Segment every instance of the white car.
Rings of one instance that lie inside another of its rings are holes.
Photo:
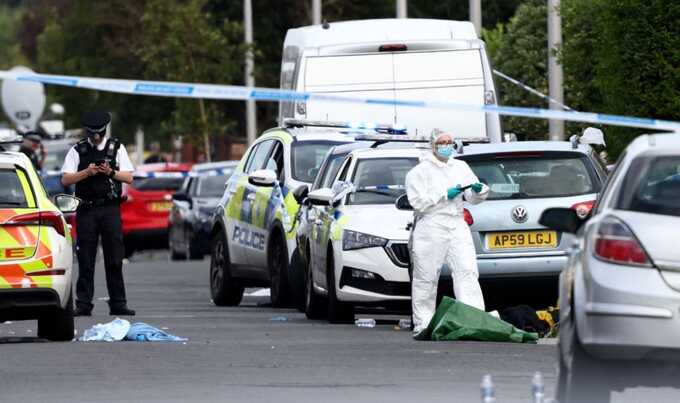
[[[326,316],[331,323],[345,323],[353,320],[355,305],[382,305],[400,301],[406,304],[410,301],[409,262],[405,246],[409,236],[409,223],[412,217],[412,212],[398,210],[395,206],[396,199],[406,191],[404,187],[406,174],[417,165],[423,150],[412,146],[396,148],[364,148],[352,151],[340,163],[327,163],[316,182],[330,186],[311,190],[307,198],[309,206],[307,210],[308,240],[304,254],[307,262],[306,313],[309,318],[316,319]]]
[[[79,200],[69,195],[56,195],[54,204],[50,201],[39,177],[28,158],[23,154],[0,151],[0,323],[9,320],[38,320],[38,336],[49,340],[62,341],[72,340],[74,336],[73,299],[71,282],[72,276],[73,251],[71,234],[62,212],[74,212]]]

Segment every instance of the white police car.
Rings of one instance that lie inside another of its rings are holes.
[[[300,274],[296,248],[295,229],[299,202],[305,195],[293,196],[296,189],[307,190],[307,186],[313,181],[328,150],[333,146],[354,141],[357,130],[346,124],[327,122],[310,122],[287,120],[284,127],[267,130],[247,151],[227,183],[224,194],[217,208],[211,234],[212,239],[210,272],[211,294],[216,305],[238,305],[242,299],[244,287],[271,287],[272,304],[279,306],[292,302],[291,283],[300,283],[299,290],[304,286],[304,277]]]

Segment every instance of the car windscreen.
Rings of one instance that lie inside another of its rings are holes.
[[[201,177],[198,184],[196,192],[196,197],[220,197],[223,195],[227,178],[227,176],[221,175],[217,175],[215,176],[209,176]]]
[[[42,169],[46,171],[59,171],[61,170],[65,160],[65,158],[70,148],[61,148],[57,149],[47,149],[46,152],[45,160],[43,164]]]
[[[143,191],[176,191],[181,187],[184,181],[184,177],[150,177],[148,178],[135,178],[132,185],[136,190]]]
[[[0,172],[0,208],[15,208],[28,207],[28,204],[25,193],[16,170],[10,169],[2,169]]]
[[[542,198],[565,197],[595,193],[599,191],[600,185],[593,166],[588,157],[580,153],[572,152],[528,152],[524,153],[504,153],[477,155],[466,157],[456,157],[467,162],[480,181],[490,187],[489,200]]]
[[[376,204],[393,204],[399,196],[405,193],[405,179],[408,172],[418,164],[418,158],[394,157],[389,158],[382,158],[360,159],[357,162],[352,181],[355,187],[355,191],[348,197],[347,204],[359,205]]]
[[[664,215],[680,216],[680,156],[648,156],[638,158],[632,163],[621,189],[617,208],[625,210]]]
[[[291,174],[294,179],[303,182],[312,183],[314,180],[327,153],[332,147],[341,144],[345,142],[315,141],[297,141],[292,144],[291,151]]]

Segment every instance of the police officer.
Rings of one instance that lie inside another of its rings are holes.
[[[29,131],[23,135],[23,141],[19,151],[27,156],[30,160],[36,170],[40,171],[45,158],[45,152],[41,142],[43,137],[37,132],[33,131]]]
[[[93,306],[95,260],[99,237],[101,236],[103,249],[110,311],[110,315],[134,315],[135,311],[128,309],[122,271],[122,262],[124,254],[120,208],[122,189],[122,183],[131,183],[133,167],[125,148],[119,141],[106,135],[107,126],[111,119],[110,114],[105,112],[88,112],[82,116],[82,122],[88,137],[80,141],[67,153],[62,171],[62,185],[67,186],[75,184],[75,195],[83,200],[76,214],[77,236],[77,252],[79,267],[79,273],[76,289],[76,316],[90,316]]]

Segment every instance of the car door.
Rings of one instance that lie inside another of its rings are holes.
[[[230,180],[226,190],[227,198],[225,209],[225,223],[231,263],[237,266],[237,270],[248,265],[248,250],[253,243],[253,235],[251,231],[252,211],[255,198],[254,188],[248,183],[248,175],[263,166],[270,151],[273,141],[266,140],[252,146],[249,152],[241,175],[235,175]]]
[[[168,235],[170,244],[172,245],[174,250],[184,250],[185,246],[183,241],[184,239],[184,231],[186,216],[188,209],[188,202],[183,200],[174,200],[168,217],[169,223],[169,231]],[[188,195],[188,189],[193,178],[187,177],[181,188],[175,193],[177,194]]]
[[[279,140],[272,140],[270,150],[265,162],[261,169],[265,169],[270,170],[276,173],[279,181],[279,185],[272,187],[249,184],[250,190],[254,196],[251,218],[252,232],[257,235],[258,239],[247,252],[249,265],[257,268],[268,269],[267,254],[267,246],[270,240],[272,226],[280,210],[282,209],[280,192],[283,185],[284,175],[284,161],[283,157],[284,151],[284,146]]]
[[[335,219],[335,208],[328,206],[312,206],[310,210],[310,220],[312,227],[312,242],[310,242],[312,251],[312,260],[315,272],[314,280],[317,285],[325,289],[327,284],[326,273],[327,261],[328,257],[327,254],[330,237],[330,233]],[[348,156],[343,164],[336,179],[330,182],[329,186],[338,181],[343,181],[347,179],[352,159]]]

